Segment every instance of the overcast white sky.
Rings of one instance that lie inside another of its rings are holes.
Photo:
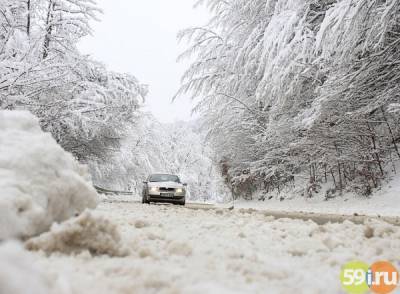
[[[152,111],[161,122],[172,122],[176,120],[189,120],[191,113],[191,103],[189,99],[181,98],[172,104],[171,99],[179,87],[181,76],[185,68],[185,64],[177,64],[175,60],[184,47],[177,44],[176,35],[181,29],[205,23],[207,19],[207,12],[202,8],[192,9],[195,1],[191,0],[97,0],[104,12],[99,23],[93,23],[94,35],[83,40],[80,47],[83,52],[91,55],[96,59],[106,64],[110,70],[134,74],[141,82],[150,85],[150,92],[146,102],[148,110]]]

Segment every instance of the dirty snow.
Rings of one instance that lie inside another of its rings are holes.
[[[91,185],[89,175],[85,167],[79,164],[72,155],[64,151],[55,141],[50,134],[42,132],[36,118],[27,112],[13,111],[0,111],[0,235],[0,239],[33,236],[48,230],[53,222],[61,222],[88,208],[95,208],[98,201],[97,193]]]
[[[289,219],[275,219],[262,212],[229,210],[199,210],[166,205],[143,205],[131,202],[109,203],[100,204],[96,212],[113,221],[121,234],[121,242],[127,246],[131,253],[123,258],[114,258],[108,255],[93,255],[87,250],[77,254],[55,253],[49,256],[40,252],[33,253],[37,264],[50,271],[59,271],[69,282],[73,293],[258,293],[341,293],[339,274],[341,266],[347,262],[355,259],[370,263],[380,260],[388,260],[397,264],[400,250],[400,228],[383,222],[370,220],[367,224],[357,225],[347,221],[343,223],[319,225],[313,222]]]
[[[42,234],[41,236],[31,239],[26,243],[26,247],[31,250],[40,250],[47,253],[60,252],[70,254],[80,253],[87,250],[92,254],[104,254],[112,256],[124,256],[128,255],[128,251],[121,242],[121,238],[118,230],[115,224],[97,213],[87,210],[79,216],[64,223],[53,225],[50,232]]]

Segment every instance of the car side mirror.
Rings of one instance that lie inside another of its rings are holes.
[[[148,184],[148,182],[147,181],[143,181],[143,184]]]
[[[183,183],[183,186],[188,186],[188,184],[187,183]]]

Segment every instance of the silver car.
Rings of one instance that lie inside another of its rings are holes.
[[[144,184],[142,195],[142,203],[158,202],[165,203],[170,203],[182,205],[185,205],[186,199],[186,190],[187,184],[181,183],[180,179],[177,175],[167,174],[153,174],[148,177]]]

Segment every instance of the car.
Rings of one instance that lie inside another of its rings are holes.
[[[150,202],[169,203],[176,204],[184,206],[186,202],[186,198],[187,184],[181,182],[180,178],[176,175],[170,174],[153,174],[148,177],[148,179],[142,183],[144,183],[142,195],[142,204],[149,204]]]

